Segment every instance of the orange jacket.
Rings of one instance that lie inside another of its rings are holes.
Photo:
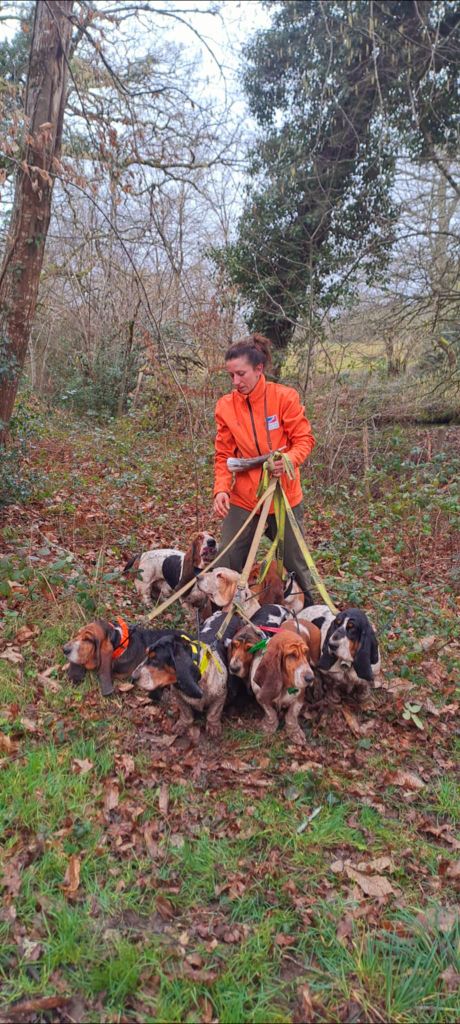
[[[228,492],[232,504],[251,511],[257,501],[256,494],[262,471],[261,466],[233,474],[227,469],[226,460],[230,457],[250,458],[284,447],[296,471],[294,480],[289,480],[285,474],[282,478],[283,487],[292,506],[299,504],[302,499],[299,469],[316,443],[296,390],[277,383],[268,382],[262,374],[253,391],[247,397],[235,391],[225,395],[217,402],[215,413],[217,432],[215,444],[215,478],[214,493]]]

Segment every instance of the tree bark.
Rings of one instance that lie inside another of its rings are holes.
[[[26,356],[30,333],[35,313],[41,269],[50,219],[55,166],[61,151],[63,122],[68,80],[68,60],[72,31],[71,16],[74,0],[36,0],[25,102],[25,140],[22,159],[16,174],[15,195],[4,259],[0,275],[0,343],[3,350],[0,362],[0,443],[6,439],[20,377]]]

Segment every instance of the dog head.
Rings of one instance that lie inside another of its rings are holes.
[[[217,544],[215,539],[212,535],[205,531],[200,531],[194,538],[184,557],[182,572],[183,579],[190,578],[212,561],[217,552]]]
[[[249,616],[253,613],[252,609],[254,600],[248,586],[237,594],[237,588],[240,578],[240,574],[231,569],[222,567],[214,569],[197,579],[197,586],[200,591],[208,596],[215,605],[225,611],[229,609],[236,596],[242,603],[246,612]],[[254,611],[260,607],[256,601]]]
[[[330,625],[323,645],[323,649],[318,668],[328,671],[337,664],[345,671],[353,667],[358,679],[372,682],[379,668],[379,651],[376,635],[366,614],[359,609],[353,608],[348,608],[339,613]]]
[[[251,649],[260,641],[261,637],[259,632],[249,625],[247,625],[238,630],[234,635],[228,647],[228,663],[230,672],[240,678],[244,679],[248,677],[255,654]]]
[[[118,633],[111,623],[101,619],[93,621],[80,629],[74,638],[64,645],[63,650],[69,661],[68,678],[74,682],[80,682],[87,671],[94,671],[98,674],[101,692],[105,697],[113,694],[112,662],[113,652],[119,641]]]
[[[260,563],[254,563],[248,578],[248,585],[252,593],[257,599],[261,605],[272,604],[283,604],[284,600],[284,585],[277,572],[276,565],[272,562],[267,572],[263,581],[259,583],[258,580],[261,566]]]
[[[196,699],[202,699],[203,693],[199,686],[200,672],[190,641],[176,634],[171,634],[161,638],[148,648],[146,660],[132,673],[131,679],[143,689],[152,693],[165,687],[177,684],[178,689],[186,696]]]
[[[290,631],[282,631],[271,639],[255,673],[254,682],[260,689],[257,700],[262,704],[270,704],[291,690],[302,694],[306,686],[314,682],[314,674],[309,662],[307,645],[300,635],[296,635]]]

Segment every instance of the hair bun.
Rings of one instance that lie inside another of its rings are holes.
[[[270,340],[265,336],[259,333],[254,333],[251,337],[252,342],[254,346],[262,352],[266,358],[267,362],[270,362],[271,358],[271,354],[272,344]]]

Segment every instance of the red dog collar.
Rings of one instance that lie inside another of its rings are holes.
[[[121,617],[117,617],[116,622],[121,631],[121,636],[119,644],[113,652],[112,656],[112,660],[119,658],[125,651],[129,641],[129,629],[127,624]]]

